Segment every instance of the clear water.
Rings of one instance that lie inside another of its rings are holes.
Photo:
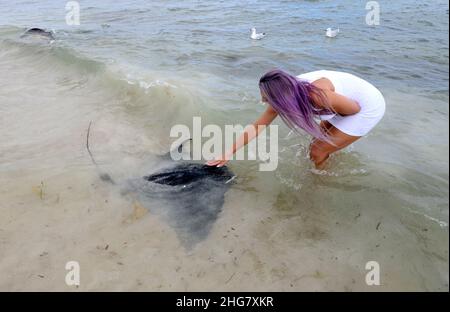
[[[64,264],[70,260],[80,261],[83,279],[79,289],[189,290],[448,290],[448,182],[449,176],[448,1],[381,1],[381,25],[373,27],[365,25],[365,1],[150,1],[81,1],[81,26],[68,26],[65,22],[65,1],[0,1],[0,290],[70,289],[64,282]],[[228,192],[222,212],[209,237],[187,252],[172,230],[152,209],[152,203],[140,203],[122,192],[128,181],[141,176],[159,166],[154,155],[166,152],[170,146],[169,129],[175,123],[192,124],[192,116],[201,115],[205,123],[248,124],[265,108],[259,102],[257,81],[264,72],[277,66],[295,74],[318,69],[340,70],[355,73],[379,87],[388,102],[386,116],[368,137],[333,157],[327,172],[314,172],[307,158],[308,137],[290,134],[280,120],[280,163],[276,172],[257,172],[258,162],[232,162],[230,166],[237,176],[236,183]],[[102,169],[111,173],[120,184],[113,187],[100,181],[85,148],[86,128],[93,121],[91,147]],[[26,27],[53,29],[57,40],[50,44],[19,39]],[[372,259],[381,265],[381,287],[365,285],[365,264]],[[249,40],[249,29],[253,26],[269,35],[261,41]],[[340,27],[341,33],[333,40],[324,36],[326,27]]]

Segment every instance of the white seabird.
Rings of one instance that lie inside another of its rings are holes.
[[[332,38],[336,37],[340,31],[339,28],[335,29],[329,28],[327,28],[326,32],[326,36]]]
[[[265,37],[266,35],[266,33],[256,33],[256,28],[254,27],[252,28],[251,29],[251,39],[255,40],[259,40]]]

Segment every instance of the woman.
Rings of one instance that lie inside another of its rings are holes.
[[[281,70],[275,69],[262,76],[259,83],[262,101],[269,104],[266,110],[253,125],[259,130],[261,125],[269,125],[278,115],[293,129],[302,129],[314,137],[310,147],[310,158],[318,169],[322,169],[331,154],[349,145],[370,132],[383,116],[385,111],[385,102],[383,96],[379,90],[367,81],[348,73],[324,70],[311,72],[295,77]],[[220,157],[206,163],[212,166],[224,166],[236,151],[242,147],[259,134],[258,131],[245,131],[237,140],[230,150]]]

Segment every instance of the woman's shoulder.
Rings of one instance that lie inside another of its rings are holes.
[[[312,82],[318,79],[320,79],[325,71],[326,70],[317,70],[315,71],[307,72],[299,75],[296,77],[305,80],[309,82]]]
[[[311,72],[310,72],[299,75],[297,77],[301,80],[307,81],[320,89],[324,90],[328,90],[335,91],[335,87],[332,80],[329,77],[326,70],[319,70]]]
[[[313,85],[318,88],[325,91],[335,91],[335,88],[331,80],[326,77],[322,77],[312,82]]]

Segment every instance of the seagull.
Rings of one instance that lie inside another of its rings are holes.
[[[340,32],[339,28],[337,29],[327,28],[326,32],[326,36],[332,38],[336,37],[339,32]]]
[[[250,38],[254,40],[259,40],[265,37],[266,35],[266,33],[256,33],[256,28],[254,27],[252,28],[251,29],[251,34]]]

